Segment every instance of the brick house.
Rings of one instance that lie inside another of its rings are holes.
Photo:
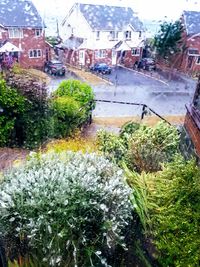
[[[77,47],[72,48],[64,45],[65,52],[69,54],[69,50],[71,50],[71,58],[67,58],[68,63],[72,63],[75,65],[80,65],[87,67],[98,62],[104,62],[110,65],[123,64],[128,67],[132,67],[136,61],[140,59],[142,55],[144,35],[144,30],[142,22],[141,22],[130,7],[123,7],[103,5],[84,4],[76,3],[73,6],[62,23],[61,36],[64,41],[64,43],[72,37],[82,39],[82,43]]]
[[[174,67],[186,73],[191,74],[198,74],[200,71],[200,12],[194,11],[184,11],[181,20],[183,24],[184,28],[182,43],[182,53],[180,53],[175,57],[174,62]]]
[[[33,4],[30,0],[5,0],[0,2],[0,54],[1,64],[5,58],[5,57],[9,56],[18,61],[21,66],[27,68],[31,67],[42,68],[46,59],[49,59],[50,55],[50,49],[49,45],[45,41],[44,23],[38,12]]]

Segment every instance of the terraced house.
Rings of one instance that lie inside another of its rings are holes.
[[[45,41],[45,37],[44,24],[38,12],[32,2],[28,0],[1,0],[0,3],[0,61],[1,65],[8,64],[12,64],[13,60],[19,62],[21,66],[26,68],[33,67],[42,68],[46,59],[48,59],[50,50],[47,43]]]
[[[62,24],[62,31],[63,47],[66,52],[66,61],[71,64],[80,65],[87,67],[95,63],[102,62],[106,63],[110,65],[123,64],[128,67],[132,67],[137,60],[141,59],[144,42],[144,28],[142,23],[130,7],[126,7],[102,5],[85,4],[75,3],[65,18]]]

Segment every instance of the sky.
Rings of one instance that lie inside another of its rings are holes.
[[[191,10],[200,11],[200,0],[76,0],[32,0],[35,5],[43,18],[46,22],[47,26],[50,21],[54,25],[57,18],[60,23],[67,14],[68,11],[75,2],[98,4],[129,6],[132,7],[135,12],[137,12],[139,18],[144,20],[174,20],[179,18],[183,10]]]

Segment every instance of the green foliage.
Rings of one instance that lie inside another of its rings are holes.
[[[0,115],[0,147],[3,146],[5,146],[9,144],[11,135],[14,128],[15,121],[14,120],[14,119],[7,120],[6,116]]]
[[[60,41],[61,40],[57,37],[53,36],[47,36],[45,37],[47,42],[51,44],[53,46],[57,45]]]
[[[64,81],[59,87],[50,100],[47,95],[47,89],[45,84],[39,83],[37,79],[23,73],[13,72],[6,75],[6,82],[2,80],[0,82],[0,107],[3,111],[1,114],[0,123],[1,129],[0,146],[9,145],[23,146],[31,149],[42,145],[47,139],[54,137],[65,137],[71,134],[76,127],[81,127],[81,125],[89,119],[93,108],[94,108],[94,95],[90,86],[87,85],[78,81]]]
[[[46,85],[39,83],[37,79],[23,74],[19,75],[15,73],[11,73],[6,79],[6,83],[11,87],[16,89],[18,93],[26,99],[26,103],[24,111],[20,116],[15,126],[15,141],[16,145],[25,147],[30,148],[38,147],[52,135],[52,125],[48,122],[50,122],[48,102]]]
[[[161,266],[195,267],[199,266],[200,258],[199,250],[200,246],[199,232],[200,218],[200,169],[193,160],[186,162],[181,158],[176,158],[176,160],[165,167],[162,172],[160,172],[156,179],[155,188],[154,200],[158,207],[152,210],[151,209],[152,219],[152,223],[157,246],[161,253],[160,258]]]
[[[131,169],[135,169],[139,172],[145,171],[148,172],[152,172],[160,170],[162,163],[172,160],[175,154],[178,153],[179,136],[178,132],[176,128],[172,126],[170,126],[164,122],[160,122],[154,127],[140,127],[132,136],[129,143],[128,154],[128,162]]]
[[[161,169],[162,163],[170,161],[173,158],[174,154],[178,152],[179,136],[178,132],[175,127],[169,125],[163,122],[159,122],[155,127],[150,127],[133,123],[128,123],[123,126],[119,136],[105,131],[100,131],[97,136],[97,143],[100,151],[104,153],[107,158],[115,162],[120,165],[123,160],[131,170],[135,170],[139,172],[145,171],[150,172],[157,171]]]
[[[119,135],[124,141],[124,146],[125,144],[126,148],[128,148],[129,140],[131,136],[132,135],[136,132],[135,131],[139,129],[141,125],[138,123],[136,123],[131,121],[126,123],[122,126],[122,127],[120,131],[120,135]],[[144,125],[143,127],[145,127]]]
[[[80,110],[80,105],[73,97],[67,96],[63,96],[61,97],[57,97],[51,100],[51,108],[53,116],[54,130],[54,136],[57,137],[65,137],[70,135],[73,131],[75,129],[81,124],[83,119],[84,115],[83,111]]]
[[[14,137],[15,135],[15,127],[19,121],[19,117],[22,115],[25,110],[26,102],[25,98],[18,93],[17,90],[11,88],[7,86],[4,80],[0,80],[0,109],[1,107],[0,116],[0,146],[8,145],[11,144],[11,136]]]
[[[31,155],[28,162],[23,166],[4,175],[4,179],[0,186],[0,226],[1,234],[6,242],[6,248],[8,256],[14,260],[21,256],[31,259],[35,266],[66,266],[70,267],[75,266],[122,266],[121,261],[125,254],[126,241],[125,236],[127,236],[132,218],[133,210],[129,198],[131,191],[129,187],[124,183],[124,178],[120,169],[103,158],[93,154],[85,154],[68,152],[59,154],[53,153],[40,155],[35,153]],[[137,224],[132,221],[133,233]],[[120,255],[117,253],[120,248]]]
[[[194,160],[186,161],[180,156],[176,156],[174,161],[166,164],[160,172],[154,173],[144,173],[139,174],[135,172],[131,172],[125,167],[128,183],[133,189],[133,204],[137,211],[147,236],[150,236],[156,246],[157,251],[154,256],[159,260],[159,266],[169,267],[195,267],[199,266],[200,255],[199,252],[200,243],[199,236],[200,210],[200,170]]]
[[[123,140],[119,136],[112,133],[110,133],[104,130],[100,130],[97,134],[97,145],[99,150],[104,154],[106,158],[118,164],[120,164],[121,161],[124,160],[125,154],[127,150]]]
[[[170,57],[180,50],[180,45],[182,41],[183,26],[182,25],[180,21],[175,21],[174,23],[170,22],[171,23],[165,22],[160,25],[160,29],[159,33],[155,36],[154,42],[154,46],[156,49],[158,55],[163,58],[167,60],[170,60]]]
[[[79,102],[81,106],[86,108],[87,111],[90,111],[95,108],[94,103],[94,94],[92,88],[87,84],[77,80],[66,80],[62,82],[61,82],[57,90],[55,91],[53,95],[56,96],[70,96],[74,98],[75,100]]]

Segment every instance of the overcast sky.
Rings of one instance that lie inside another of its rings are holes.
[[[161,19],[165,17],[165,16],[170,19],[174,19],[178,17],[183,10],[195,10],[200,11],[200,0],[82,0],[79,2],[97,4],[101,4],[105,3],[109,5],[128,5],[133,7],[134,11],[138,12],[138,17],[145,19]],[[65,16],[67,12],[74,2],[78,2],[74,0],[32,0],[41,13],[42,16],[46,15],[47,16],[50,14],[58,17]]]

